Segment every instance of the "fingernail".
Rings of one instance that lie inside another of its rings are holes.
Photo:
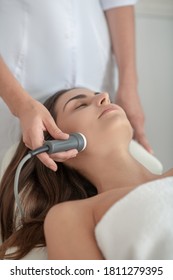
[[[65,133],[61,131],[59,131],[58,134],[63,136],[67,138],[69,138],[69,134]]]
[[[76,157],[77,155],[77,153],[74,154],[73,153],[71,157]]]
[[[57,165],[50,165],[49,167],[52,171],[56,172],[54,171],[57,171]]]
[[[153,149],[150,149],[150,153],[154,155],[154,153]]]
[[[78,151],[75,151],[72,155],[72,157],[76,157],[78,153]]]

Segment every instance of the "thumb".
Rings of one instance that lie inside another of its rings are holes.
[[[144,133],[134,133],[134,139],[135,139],[137,140],[139,144],[141,144],[149,153],[154,154],[153,150],[150,145]]]
[[[50,117],[46,119],[45,126],[46,129],[49,133],[54,139],[67,139],[69,138],[69,134],[63,132],[59,129],[54,120],[51,116]]]

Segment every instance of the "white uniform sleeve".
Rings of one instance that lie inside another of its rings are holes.
[[[101,5],[103,10],[107,10],[112,8],[124,6],[131,5],[137,4],[135,3],[139,0],[100,0]]]

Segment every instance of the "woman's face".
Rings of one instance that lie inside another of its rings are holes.
[[[123,109],[119,106],[115,104],[110,103],[109,95],[106,93],[96,93],[87,89],[80,88],[71,90],[59,97],[55,108],[58,113],[57,116],[57,124],[60,129],[64,132],[70,133],[77,132],[84,134],[87,140],[87,149],[96,147],[98,148],[94,150],[98,150],[103,149],[103,143],[105,147],[107,142],[109,147],[112,141],[113,145],[118,144],[117,141],[123,141],[123,137],[127,137],[131,139],[132,135],[132,129],[130,124]]]

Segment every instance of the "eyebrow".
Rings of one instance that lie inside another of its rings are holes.
[[[87,95],[83,94],[78,94],[80,95],[77,95],[69,99],[65,104],[63,108],[63,112],[64,111],[66,106],[67,106],[67,104],[73,100],[87,98]],[[94,92],[95,95],[99,94],[101,92]]]

